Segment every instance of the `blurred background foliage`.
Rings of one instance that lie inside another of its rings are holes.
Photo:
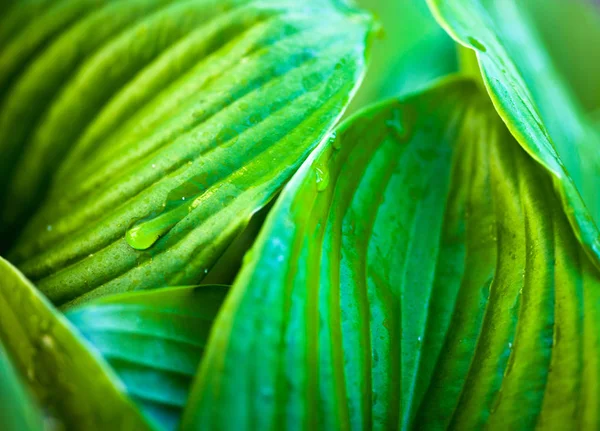
[[[371,12],[379,22],[381,29],[371,48],[369,68],[362,85],[348,110],[347,115],[378,100],[415,91],[439,77],[457,70],[457,57],[454,43],[436,23],[428,8],[425,0],[355,0],[359,6]]]
[[[443,75],[457,71],[459,67],[456,45],[437,24],[429,11],[425,0],[355,0],[358,5],[374,14],[382,29],[372,48],[369,69],[364,81],[348,111],[347,115],[375,101],[416,91]],[[569,85],[571,91],[584,109],[600,128],[600,43],[600,3],[588,0],[523,0],[516,3],[527,10],[558,71]],[[487,0],[492,4],[500,0]]]

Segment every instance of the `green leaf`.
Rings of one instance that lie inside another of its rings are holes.
[[[266,205],[285,183],[341,115],[362,76],[371,19],[353,9],[332,6],[331,2],[190,0],[170,3],[90,51],[77,69],[68,73],[69,79],[46,109],[50,114],[35,125],[37,140],[29,141],[21,155],[22,164],[10,184],[14,192],[5,208],[8,213],[19,207],[18,200],[33,196],[28,190],[46,182],[41,172],[57,171],[48,196],[12,250],[10,258],[56,304],[72,303],[115,292],[198,283],[255,212]],[[49,54],[60,40],[39,56],[22,77],[56,56]],[[70,148],[57,167],[48,153]],[[91,16],[77,25],[89,28]]]
[[[8,355],[2,343],[0,341],[0,404],[2,408],[0,412],[0,423],[4,431],[40,431],[44,429],[42,415],[39,409],[34,403],[9,359]]]
[[[176,428],[188,395],[188,391],[205,346],[209,330],[227,291],[224,286],[202,286],[162,289],[149,292],[137,292],[114,295],[96,300],[71,310],[65,316],[100,353],[123,382],[130,397],[138,403],[144,413],[162,429],[172,430]]]
[[[10,238],[16,228],[22,227],[24,217],[35,207],[42,196],[50,178],[77,135],[118,86],[123,84],[165,48],[192,29],[197,23],[192,5],[176,5],[167,9],[168,0],[98,1],[66,0],[50,5],[43,1],[37,8],[35,17],[27,13],[33,5],[25,3],[14,11],[24,13],[23,17],[8,17],[0,26],[4,28],[25,20],[13,33],[10,41],[0,55],[0,94],[5,93],[0,110],[0,145],[3,155],[0,165],[0,184],[1,232]],[[114,63],[126,55],[128,60],[120,68]],[[95,90],[81,82],[89,83],[95,80]],[[162,31],[161,38],[157,40],[155,31]],[[102,86],[98,87],[98,78],[102,78]],[[156,13],[161,5],[164,11]]]
[[[536,426],[557,429],[596,429],[600,424],[598,413],[600,275],[574,236],[548,175],[516,142],[484,95],[472,81],[452,80],[421,94],[380,104],[348,120],[308,160],[281,193],[217,318],[183,418],[182,429],[483,429],[532,429]]]
[[[529,154],[552,174],[555,189],[559,191],[565,211],[577,236],[600,269],[600,193],[600,135],[590,122],[588,116],[569,87],[562,80],[529,18],[523,9],[513,0],[495,2],[490,0],[427,0],[439,23],[458,42],[476,52],[485,85],[498,112],[516,139]]]
[[[126,396],[122,383],[100,356],[93,351],[88,344],[62,315],[55,310],[52,306],[23,275],[4,259],[0,258],[0,338],[21,374],[27,377],[28,383],[42,404],[57,415],[69,429],[104,430],[109,429],[150,429],[131,400]]]

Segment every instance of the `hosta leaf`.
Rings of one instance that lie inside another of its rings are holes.
[[[498,112],[523,148],[537,161],[546,167],[553,176],[554,186],[559,191],[565,210],[576,234],[600,269],[600,193],[600,135],[588,121],[588,117],[556,70],[530,20],[515,0],[500,1],[482,0],[428,0],[433,13],[446,31],[460,43],[476,51],[484,82]]]
[[[66,316],[89,342],[93,344],[125,384],[128,394],[161,429],[175,429],[187,397],[188,391],[202,354],[209,330],[227,291],[223,286],[202,286],[197,288],[191,287],[161,289],[156,291],[128,293],[101,298],[69,311]]]
[[[476,429],[532,429],[536,426],[557,429],[594,429],[599,426],[598,405],[600,275],[578,243],[563,212],[549,174],[530,158],[513,138],[475,83],[456,79],[420,95],[381,104],[348,120],[300,169],[277,200],[217,319],[183,418],[183,429]]]
[[[0,345],[0,405],[2,405],[0,412],[0,423],[4,431],[40,431],[44,429],[43,422],[43,418],[40,410],[34,403],[9,359],[8,355],[1,342]]]
[[[190,3],[166,7],[167,0],[99,1],[66,0],[48,6],[35,17],[28,17],[27,25],[23,25],[0,55],[0,91],[5,81],[12,83],[2,101],[0,112],[0,139],[3,156],[0,166],[0,203],[3,236],[11,234],[15,226],[22,226],[22,218],[41,196],[48,180],[76,136],[97,110],[112,94],[111,89],[117,88],[164,49],[196,26],[200,15]],[[121,67],[116,67],[115,60],[122,59],[125,54],[128,61]],[[34,58],[24,57],[31,44],[36,50],[30,54]],[[95,88],[83,83],[89,83],[95,79]],[[26,3],[15,11],[31,6]],[[6,25],[12,24],[15,19],[6,20]],[[156,31],[161,31],[161,39],[156,37]],[[98,78],[102,78],[102,86],[98,86]],[[22,55],[23,61],[17,62]]]
[[[125,394],[123,385],[110,368],[89,346],[68,321],[59,313],[52,306],[23,275],[4,259],[0,258],[0,338],[22,375],[27,377],[29,385],[43,404],[60,418],[69,429],[105,430],[110,429],[135,429],[143,430],[150,429],[130,399]]]
[[[34,165],[58,171],[44,205],[37,211],[10,256],[53,302],[60,304],[120,291],[197,283],[236,235],[241,232],[254,212],[266,205],[340,116],[363,73],[366,44],[370,29],[370,18],[350,8],[321,1],[234,1],[190,0],[171,3],[106,42],[93,47],[46,109],[48,113],[35,127],[39,141],[29,141],[21,158],[24,164],[11,184],[15,191],[6,210],[10,212],[18,196],[31,196],[24,190],[42,179]],[[49,165],[44,151],[71,147],[59,165]]]

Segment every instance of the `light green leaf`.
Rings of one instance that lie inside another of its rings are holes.
[[[47,114],[36,123],[34,140],[28,141],[10,185],[13,191],[4,211],[19,209],[18,199],[29,200],[46,181],[42,173],[58,170],[47,198],[12,250],[11,259],[55,304],[73,303],[109,293],[198,283],[256,211],[266,206],[341,115],[364,72],[364,59],[371,19],[358,11],[323,1],[188,0],[172,2],[129,25],[107,42],[100,38],[59,80],[65,84],[45,108]],[[60,38],[38,57],[22,75],[24,80],[56,56],[63,48]],[[82,38],[95,23],[96,14],[80,22]],[[69,29],[62,37],[71,40],[77,29]],[[12,108],[2,114],[13,116]]]
[[[49,303],[26,278],[4,259],[0,258],[0,338],[21,374],[27,377],[28,383],[42,404],[55,414],[70,429],[103,430],[109,429],[136,430],[150,429],[131,400],[125,394],[123,385],[110,368],[91,348],[66,319],[52,307]]]
[[[456,57],[453,41],[437,24],[429,12],[425,0],[356,0],[357,5],[374,14],[380,28],[371,48],[369,66],[364,81],[348,109],[347,116],[372,103],[395,96],[408,93],[424,87],[437,78],[457,70]]]
[[[561,81],[569,86],[582,106],[588,111],[600,110],[600,80],[592,78],[600,75],[600,5],[597,1],[581,0],[570,1],[556,0],[528,0],[523,5],[529,13],[530,21],[538,31],[553,64],[563,79]]]
[[[0,423],[4,431],[40,431],[44,429],[43,422],[43,418],[40,410],[34,403],[13,366],[2,343],[0,341],[0,404],[2,407],[0,410]]]
[[[219,314],[184,415],[183,429],[476,429],[533,429],[537,426],[556,429],[596,429],[598,425],[600,313],[600,275],[575,238],[546,171],[536,164],[511,136],[487,98],[472,81],[453,80],[422,94],[380,104],[348,120],[302,167],[279,197]]]
[[[555,189],[559,191],[565,211],[577,236],[600,269],[600,193],[600,135],[588,120],[588,116],[571,91],[563,82],[529,18],[522,7],[514,0],[499,1],[485,0],[427,0],[438,21],[454,39],[476,52],[485,85],[498,112],[516,139],[529,154],[552,174]]]
[[[129,395],[141,407],[142,411],[162,429],[171,430],[176,428],[207,339],[209,330],[227,291],[225,286],[201,286],[163,289],[149,292],[137,292],[114,295],[96,300],[69,311],[66,316],[112,367],[124,384]]]

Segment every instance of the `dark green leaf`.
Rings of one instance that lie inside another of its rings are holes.
[[[26,278],[4,259],[0,258],[0,338],[21,374],[27,377],[29,385],[43,405],[55,413],[69,429],[104,430],[110,429],[129,430],[145,430],[150,429],[130,399],[125,395],[122,383],[99,355],[95,354],[88,344],[62,315],[56,311]]]
[[[114,295],[96,300],[69,311],[66,316],[112,367],[124,384],[130,397],[140,405],[142,411],[162,429],[171,430],[175,429],[186,401],[190,384],[198,366],[213,321],[227,291],[222,285],[162,289],[150,292],[139,292]]]
[[[44,174],[58,170],[47,199],[29,224],[11,254],[11,259],[56,304],[90,299],[113,292],[198,283],[254,213],[267,204],[342,114],[364,71],[364,58],[371,18],[348,8],[338,9],[326,1],[294,1],[190,0],[173,2],[126,25],[122,31],[106,41],[102,37],[55,79],[63,86],[40,112],[48,112],[35,123],[34,140],[29,140],[17,163],[6,210],[18,218],[19,201],[27,202],[46,181]],[[56,60],[59,52],[72,46],[77,28],[71,28],[58,39],[32,62],[13,89],[15,93],[34,71]],[[89,32],[99,14],[106,14],[111,4],[76,24],[82,27],[81,38]],[[37,94],[37,90],[18,100],[24,104]],[[1,114],[10,117],[16,112],[6,107]],[[122,8],[134,8],[128,1]]]
[[[529,154],[552,174],[554,186],[559,192],[566,213],[576,234],[596,264],[600,269],[600,192],[600,135],[590,122],[588,116],[571,91],[563,82],[530,20],[516,0],[499,1],[483,0],[429,0],[430,6],[439,23],[460,43],[476,52],[484,81],[495,107],[516,139]]]
[[[471,81],[453,80],[422,94],[379,105],[348,120],[302,167],[283,191],[248,257],[217,319],[183,419],[183,429],[482,429],[484,424],[490,429],[595,429],[599,427],[600,276],[574,236],[548,174],[515,141],[484,94]]]

